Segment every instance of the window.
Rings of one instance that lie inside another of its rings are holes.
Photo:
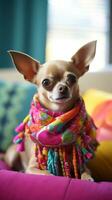
[[[82,46],[88,42],[93,40],[97,40],[97,49],[96,56],[94,60],[91,65],[91,71],[97,71],[103,69],[107,66],[108,56],[108,50],[107,52],[108,46],[108,40],[109,28],[108,24],[109,18],[109,1],[105,0],[84,0],[86,1],[78,0],[49,0],[48,3],[49,3],[48,8],[49,8],[48,13],[48,26],[47,43],[46,58],[47,60],[56,59],[70,59],[73,54]]]

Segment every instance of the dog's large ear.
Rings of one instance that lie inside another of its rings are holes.
[[[93,41],[91,42],[90,42],[85,45],[78,50],[75,54],[76,55],[73,55],[71,59],[78,72],[79,77],[80,76],[83,75],[87,70],[88,72],[89,66],[95,55],[96,49],[96,42],[98,41]]]
[[[23,74],[24,78],[29,81],[33,82],[34,78],[37,73],[38,70],[40,66],[39,62],[34,59],[26,54],[16,51],[11,50],[7,52],[10,54],[13,61],[18,71],[22,74]]]

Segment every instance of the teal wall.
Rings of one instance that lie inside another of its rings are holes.
[[[14,50],[21,51],[28,54],[36,59],[40,60],[40,62],[44,62],[45,60],[46,35],[47,29],[47,0],[0,0],[0,68],[5,68],[12,67],[12,64],[9,55],[8,56],[7,50],[13,49]]]

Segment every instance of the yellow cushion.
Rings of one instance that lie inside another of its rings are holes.
[[[93,89],[89,89],[91,90],[87,90],[83,95],[83,98],[85,102],[86,108],[89,114],[91,115],[95,107],[99,104],[107,100],[111,100],[110,99],[112,100],[112,93],[108,93],[103,91]]]
[[[89,164],[88,164],[93,176],[96,180],[102,180],[109,181],[111,180],[112,182],[112,140],[108,140],[104,141],[101,141],[99,142],[100,144],[98,148],[97,149],[96,154],[94,159],[89,162]],[[92,115],[92,114],[94,110],[97,106],[102,104],[104,102],[108,100],[112,100],[112,94],[97,90],[93,89],[89,89],[91,90],[86,91],[83,96],[85,102],[86,108],[89,114]],[[96,120],[98,119],[93,119]],[[112,110],[111,111],[112,113]]]
[[[90,170],[95,180],[102,181],[112,181],[112,141],[102,141],[97,149],[94,159],[93,159],[88,163],[88,167]]]

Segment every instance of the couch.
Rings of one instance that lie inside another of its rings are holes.
[[[50,176],[30,175],[19,172],[15,172],[10,169],[1,159],[0,164],[0,200],[10,200],[14,199],[19,200],[27,199],[28,200],[32,199],[45,200],[43,199],[70,200],[74,199],[79,200],[87,200],[91,199],[98,200],[112,200],[112,161],[111,157],[112,153],[112,141],[107,139],[106,141],[100,141],[100,147],[98,151],[97,156],[98,160],[90,162],[90,168],[92,169],[94,176],[98,176],[100,171],[101,176],[98,180],[96,180],[100,182],[91,182],[71,179],[69,178]],[[25,83],[21,76],[13,70],[8,72],[4,70],[0,72],[0,111],[0,151],[3,152],[7,149],[11,142],[14,135],[15,135],[14,128],[22,119],[28,111],[30,102],[32,97],[36,90],[35,86],[30,85]],[[105,72],[89,73],[83,77],[80,81],[81,94],[84,94],[84,100],[85,98],[87,109],[91,114],[94,106],[92,102],[96,102],[96,98],[98,104],[101,100],[101,92],[99,96],[96,91],[90,89],[92,88],[106,92],[106,98],[112,99],[111,93],[112,91],[112,71],[103,71]]]

